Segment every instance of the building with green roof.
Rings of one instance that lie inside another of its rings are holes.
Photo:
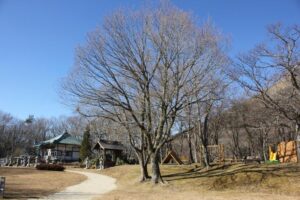
[[[79,153],[82,139],[65,132],[66,133],[64,133],[53,138],[42,142],[34,146],[37,148],[38,155],[43,159],[47,161],[51,161],[70,162],[74,162],[79,161]]]

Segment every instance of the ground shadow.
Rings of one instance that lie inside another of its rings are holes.
[[[300,172],[300,165],[294,165],[296,164],[288,165],[272,165],[260,164],[262,165],[256,164],[240,164],[236,165],[228,164],[226,165],[216,166],[208,169],[202,168],[198,168],[185,171],[187,172],[178,173],[174,173],[163,175],[164,180],[171,182],[177,180],[189,179],[193,179],[205,177],[214,177],[231,176],[240,173],[259,173],[263,176],[269,175],[274,176],[281,177],[279,176],[291,177],[300,176],[300,174],[294,172]]]

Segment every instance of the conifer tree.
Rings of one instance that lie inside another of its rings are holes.
[[[80,149],[80,159],[83,161],[86,157],[90,157],[91,153],[92,153],[91,151],[90,134],[90,130],[89,126],[87,126],[83,136],[83,138]]]

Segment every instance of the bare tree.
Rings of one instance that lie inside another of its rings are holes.
[[[152,171],[152,182],[157,183],[161,178],[158,155],[161,147],[167,142],[179,114],[187,105],[197,103],[200,99],[195,94],[204,87],[203,82],[207,80],[214,69],[214,66],[204,64],[206,59],[221,53],[219,43],[221,38],[209,24],[199,27],[189,14],[169,5],[165,5],[151,9],[145,9],[138,11],[119,11],[106,18],[102,28],[89,34],[86,46],[79,48],[77,52],[77,63],[63,85],[64,90],[75,104],[83,110],[87,111],[87,115],[106,118],[118,122],[126,128],[130,137],[130,127],[139,130],[138,141],[142,140],[151,159]],[[196,97],[190,102],[185,98],[192,95]]]
[[[263,44],[259,45],[253,50],[246,54],[239,57],[231,76],[235,80],[253,97],[262,102],[266,107],[275,111],[296,124],[296,132],[298,132],[300,123],[299,97],[300,93],[299,79],[300,67],[300,30],[299,26],[294,26],[286,28],[279,24],[269,26],[268,30],[271,41],[269,45]]]
[[[196,135],[195,139],[199,139],[201,147],[199,148],[201,155],[202,160],[201,161],[206,167],[210,167],[208,145],[215,141],[213,139],[214,137],[216,140],[216,134],[219,134],[215,121],[219,116],[215,115],[216,111],[221,106],[223,99],[224,101],[226,91],[228,87],[228,83],[225,77],[220,73],[213,73],[206,84],[206,88],[201,91],[197,98],[202,100],[197,102],[194,106],[193,111],[193,126],[195,130]],[[214,59],[214,67],[216,71],[223,70],[219,67],[226,63],[223,59],[217,60],[219,59],[217,56],[211,59]],[[199,97],[203,96],[201,99]]]

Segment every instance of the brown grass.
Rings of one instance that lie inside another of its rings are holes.
[[[100,172],[103,174],[117,178],[118,189],[98,199],[113,200],[137,200],[141,199],[148,200],[175,200],[186,199],[190,200],[203,199],[219,200],[230,199],[262,199],[266,200],[281,199],[300,199],[300,166],[296,164],[270,165],[252,165],[236,164],[238,165],[215,166],[208,170],[193,165],[185,166],[161,166],[162,173],[166,184],[153,185],[152,183],[148,182],[142,184],[138,182],[139,170],[138,166],[122,166],[110,168]]]
[[[41,197],[46,196],[53,193],[58,192],[69,186],[76,184],[86,179],[83,175],[67,172],[42,171],[30,168],[0,168],[0,176],[5,176],[6,178],[5,198],[12,199],[18,199],[37,198]]]

